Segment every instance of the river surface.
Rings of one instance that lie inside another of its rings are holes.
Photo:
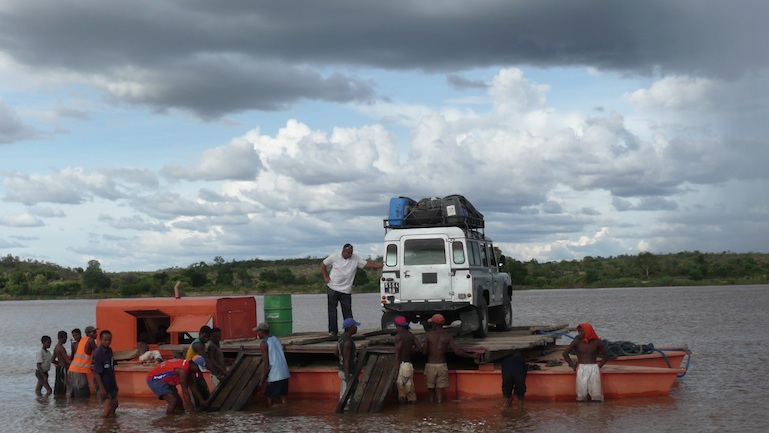
[[[35,354],[44,333],[55,339],[58,331],[95,325],[95,300],[47,301],[0,301],[2,325],[0,359],[0,432],[96,431],[101,432],[348,432],[556,432],[769,432],[769,351],[766,346],[769,327],[769,286],[699,287],[542,290],[513,293],[515,326],[591,322],[601,338],[664,346],[688,344],[693,352],[689,372],[675,384],[669,397],[613,399],[601,404],[527,401],[524,407],[502,408],[500,400],[448,402],[436,406],[423,401],[411,406],[385,405],[380,415],[334,414],[335,400],[297,400],[268,409],[256,404],[242,412],[193,414],[164,416],[164,401],[121,397],[116,419],[100,420],[97,400],[79,401],[35,396]],[[326,330],[325,295],[293,295],[294,332]],[[363,329],[379,327],[380,308],[377,294],[353,294],[353,313]],[[257,296],[258,318],[263,318],[262,297]]]

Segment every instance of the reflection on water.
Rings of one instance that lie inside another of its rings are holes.
[[[500,401],[450,401],[437,405],[421,402],[410,405],[388,405],[379,415],[353,414],[334,415],[334,401],[300,400],[268,409],[255,402],[245,412],[205,413],[182,416],[165,416],[162,403],[146,399],[123,399],[117,419],[98,419],[95,399],[88,404],[41,398],[37,402],[37,416],[25,419],[18,427],[25,431],[51,431],[59,421],[75,431],[113,432],[118,431],[215,432],[283,431],[287,432],[310,431],[315,432],[364,431],[464,431],[471,432],[522,431],[551,431],[562,428],[572,431],[586,431],[600,429],[634,431],[640,422],[648,425],[647,417],[654,417],[662,411],[675,411],[675,401],[671,398],[637,399],[631,401],[615,400],[600,404],[578,404],[570,402],[527,402],[522,409],[516,406],[503,408]]]
[[[0,431],[18,432],[59,430],[109,432],[214,432],[229,431],[312,432],[365,431],[380,432],[446,431],[457,432],[549,432],[562,430],[572,432],[722,431],[769,432],[764,416],[769,389],[759,385],[769,373],[769,355],[761,344],[769,321],[764,313],[769,305],[769,291],[765,285],[736,287],[563,290],[516,292],[514,296],[514,325],[592,322],[601,338],[667,345],[689,344],[694,353],[690,372],[676,383],[669,397],[609,400],[602,404],[529,401],[522,407],[502,408],[502,400],[448,402],[436,406],[423,401],[413,405],[386,404],[381,414],[334,414],[335,402],[326,400],[301,400],[267,409],[257,399],[244,412],[190,414],[182,416],[164,416],[164,401],[122,398],[117,419],[101,420],[95,396],[88,402],[34,396],[34,355],[42,335],[93,324],[95,300],[0,302],[0,314],[7,329],[0,336],[3,349],[0,353],[0,376],[5,392],[0,394]],[[298,332],[326,329],[324,295],[293,296],[294,331]],[[353,312],[366,329],[379,325],[378,294],[354,295]]]

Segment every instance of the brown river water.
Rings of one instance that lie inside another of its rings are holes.
[[[689,345],[693,353],[688,373],[676,382],[669,397],[613,399],[601,404],[528,401],[523,408],[502,408],[502,399],[478,401],[450,401],[437,405],[422,401],[410,406],[386,405],[380,414],[334,414],[335,400],[294,400],[270,409],[254,404],[242,412],[187,414],[168,417],[164,413],[164,403],[154,399],[121,398],[116,418],[101,421],[97,401],[73,401],[35,396],[34,357],[44,333],[55,339],[56,332],[94,324],[94,300],[51,301],[0,301],[0,317],[4,326],[0,356],[0,432],[94,431],[99,432],[385,432],[556,432],[769,432],[769,352],[766,346],[769,329],[769,286],[701,287],[545,290],[514,292],[514,322],[515,326],[591,322],[601,338],[662,346]],[[292,297],[295,332],[326,330],[325,295],[296,295]],[[353,313],[364,329],[378,327],[381,314],[377,294],[353,294]],[[263,318],[262,298],[257,295],[258,317]]]

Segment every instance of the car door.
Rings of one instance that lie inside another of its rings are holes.
[[[447,249],[448,239],[446,235],[431,234],[427,235],[410,236],[402,241],[401,284],[400,297],[401,301],[411,301],[451,299],[451,273]]]

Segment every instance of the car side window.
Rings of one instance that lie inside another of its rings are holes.
[[[452,250],[453,262],[456,264],[461,264],[465,263],[465,257],[464,248],[462,242],[458,241],[454,241],[452,244]]]
[[[388,244],[386,251],[386,264],[388,267],[397,266],[398,262],[397,257],[398,248],[397,250],[397,244]]]
[[[489,266],[486,244],[484,243],[479,243],[479,247],[481,258],[481,264],[484,268]]]

